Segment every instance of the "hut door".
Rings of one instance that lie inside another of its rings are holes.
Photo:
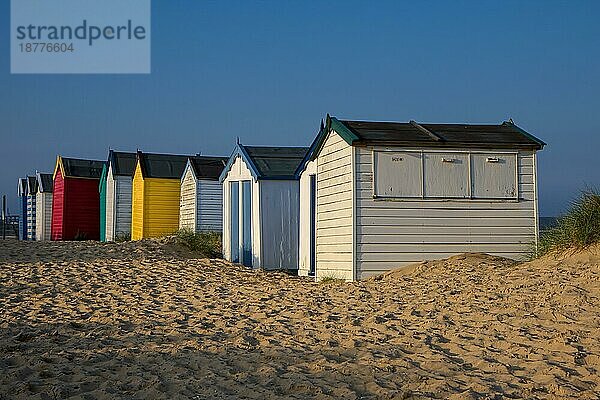
[[[310,175],[310,263],[309,276],[315,276],[316,268],[316,175]]]
[[[229,183],[230,197],[230,242],[231,262],[239,262],[239,235],[240,231],[239,226],[239,182],[235,181]]]
[[[251,236],[252,220],[251,216],[252,210],[252,192],[251,181],[242,181],[242,192],[241,213],[242,215],[240,219],[242,227],[241,231],[242,233],[241,239],[242,243],[242,264],[246,266],[252,266],[252,240]]]

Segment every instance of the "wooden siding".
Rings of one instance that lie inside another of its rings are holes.
[[[356,258],[357,280],[421,260],[442,258],[464,252],[485,252],[517,259],[523,257],[536,239],[535,181],[534,154],[530,151],[523,151],[518,154],[517,161],[519,200],[481,200],[455,199],[426,200],[414,199],[390,200],[373,198],[373,168],[372,161],[373,147],[356,147],[355,161],[356,229]],[[337,243],[331,242],[329,246],[336,249]]]
[[[27,240],[36,240],[36,195],[27,195]]]
[[[107,191],[107,165],[105,164],[103,168],[102,173],[99,184],[99,204],[100,208],[99,212],[100,220],[100,241],[106,241],[106,229],[107,217],[106,213]]]
[[[131,228],[131,236],[132,240],[141,240],[144,236],[144,182],[139,163],[138,161],[135,171],[132,183],[132,205]]]
[[[116,206],[115,209],[115,213],[114,232],[115,238],[120,235],[129,236],[131,235],[132,205],[132,177],[128,176],[114,176],[115,184],[115,195],[114,197]]]
[[[53,194],[49,192],[38,192],[36,196],[36,240],[41,241],[46,241],[51,239],[52,208],[52,198]]]
[[[107,176],[106,193],[106,241],[113,241],[122,236],[126,237],[131,235],[132,203],[132,178],[128,176],[115,176],[110,168]]]
[[[99,216],[100,205],[98,187],[99,183],[99,179],[73,178],[67,177],[65,180],[65,220],[64,225],[63,240],[74,240],[80,238],[87,240],[99,240],[99,236],[100,214]]]
[[[223,212],[222,208],[223,206],[222,188],[220,182],[209,180],[199,180],[197,184],[196,193],[197,193],[196,210],[196,231],[207,231],[222,232],[223,228],[222,216]]]
[[[64,209],[65,183],[61,169],[57,168],[53,184],[53,194],[51,232],[51,240],[61,240],[63,236]]]
[[[237,182],[247,180],[252,181],[252,227],[251,231],[252,253],[252,264],[254,268],[261,268],[261,256],[260,252],[261,248],[260,223],[260,182],[255,181],[248,167],[239,155],[232,165],[225,178],[222,184],[223,202],[223,237],[222,241],[223,247],[223,252],[225,259],[232,261],[232,253],[230,248],[231,240],[231,226],[229,186],[229,182]]]
[[[179,227],[180,179],[146,178],[144,184],[144,237],[159,237],[175,233]]]
[[[176,232],[179,227],[180,179],[143,178],[141,172],[138,161],[133,181],[132,214],[132,240],[139,240],[144,238],[165,236]]]
[[[310,223],[311,219],[310,212],[310,176],[317,174],[317,161],[315,160],[308,163],[300,178],[300,210],[299,233],[299,251],[298,274],[301,276],[307,276],[310,270],[311,252],[311,228]]]
[[[196,221],[197,205],[197,186],[195,177],[188,161],[181,184],[180,208],[179,225],[179,229],[184,228],[196,231],[197,229]]]
[[[114,176],[112,172],[112,166],[110,166],[107,173],[105,185],[105,241],[114,241],[115,235],[114,236],[115,222],[115,183]]]
[[[88,240],[99,240],[100,233],[99,228],[100,218],[99,211],[100,205],[98,188],[100,183],[98,179],[73,178],[69,177],[63,179],[60,169],[56,175],[54,182],[54,188],[52,212],[52,240],[74,240],[80,238],[84,238]]]
[[[262,245],[261,258],[261,267],[267,269],[289,269],[294,270],[298,268],[298,258],[299,210],[299,181],[293,180],[260,180],[261,234]]]
[[[317,158],[317,209],[316,244],[316,279],[319,280],[325,277],[332,277],[349,280],[353,280],[353,211],[352,188],[352,147],[345,142],[338,134],[332,131],[328,136]]]

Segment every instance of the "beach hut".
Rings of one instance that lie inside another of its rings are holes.
[[[135,240],[152,237],[157,237],[171,234],[177,231],[179,227],[179,213],[181,178],[187,162],[189,155],[177,155],[144,153],[137,151],[136,165],[133,180],[131,238]]]
[[[113,241],[119,238],[131,238],[132,195],[132,182],[136,164],[136,153],[130,152],[121,152],[110,150],[107,163],[105,164],[100,182],[100,239],[103,241]]]
[[[219,178],[228,160],[226,157],[195,156],[188,159],[181,181],[180,209],[179,224],[180,229],[189,229],[195,232],[207,231],[222,232],[222,187]]]
[[[103,167],[101,175],[99,181],[99,185],[98,189],[99,193],[99,219],[100,217],[99,226],[99,240],[105,243],[106,239],[106,188],[108,168],[106,162]]]
[[[38,190],[38,184],[36,176],[27,176],[27,188],[26,192],[27,200],[27,240],[36,240],[36,198]]]
[[[104,165],[104,161],[67,158],[58,156],[53,176],[52,220],[51,229],[51,240],[99,240],[99,181]]]
[[[300,178],[299,182],[300,198],[299,213],[300,211],[299,236],[299,249],[298,274],[302,276],[309,276],[314,277],[316,269],[316,182],[317,164],[316,160],[311,158],[318,148],[319,141],[322,139],[324,127],[322,120],[319,132],[306,154],[299,167],[297,173]]]
[[[52,205],[53,189],[53,175],[48,173],[38,173],[36,174],[37,184],[36,207],[36,240],[41,241],[46,241],[51,239]]]
[[[27,183],[27,178],[19,178],[18,181],[17,190],[19,210],[19,240],[27,240]]]
[[[313,271],[317,279],[328,277],[357,280],[421,260],[438,259],[465,252],[484,252],[516,259],[524,257],[538,237],[538,208],[536,162],[536,152],[546,144],[510,122],[493,125],[444,124],[344,121],[328,116],[324,127],[313,144],[311,154],[303,167],[301,179],[301,201],[309,212],[303,213],[302,228],[314,221],[314,232],[302,237],[299,275],[307,275]],[[311,271],[310,259],[314,259],[314,267]]]
[[[309,148],[303,147],[266,147],[244,146],[238,143],[219,179],[223,185],[223,248],[225,259],[255,268],[297,270],[298,263],[299,180],[297,170]]]

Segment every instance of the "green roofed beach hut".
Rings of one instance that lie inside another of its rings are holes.
[[[130,152],[123,152],[110,150],[107,163],[105,164],[99,186],[100,196],[100,237],[102,241],[114,241],[118,239],[130,239],[131,235],[132,191],[132,181],[136,163],[136,153]]]
[[[227,157],[196,156],[189,158],[181,180],[180,209],[179,225],[180,229],[189,229],[195,232],[205,231],[222,232],[222,187],[219,178],[228,160]]]
[[[26,214],[27,220],[27,240],[36,240],[36,198],[38,190],[38,182],[36,176],[27,176],[27,184],[26,193],[27,199],[26,204],[27,210]]]
[[[223,244],[224,256],[227,260],[240,263],[253,268],[297,270],[298,264],[299,184],[297,170],[309,148],[303,147],[268,147],[244,146],[238,143],[219,179],[223,184]]]
[[[36,175],[37,181],[36,208],[36,240],[41,241],[46,241],[51,239],[52,205],[53,189],[53,176],[49,173],[38,173]]]
[[[351,280],[359,280],[419,261],[439,259],[466,252],[481,252],[517,259],[525,257],[538,237],[538,209],[536,155],[546,144],[509,121],[498,124],[442,124],[410,122],[385,122],[341,120],[328,116],[301,168],[301,235],[299,275],[313,275],[318,280],[329,277]]]

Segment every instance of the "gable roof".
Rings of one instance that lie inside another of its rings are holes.
[[[196,156],[194,157],[190,157],[188,161],[192,169],[196,179],[211,180],[218,180],[229,159],[226,157],[200,156]]]
[[[231,156],[219,179],[222,182],[238,156],[242,157],[250,170],[254,178],[260,180],[298,180],[296,173],[307,153],[309,147],[282,147],[260,146],[245,146],[238,143]]]
[[[38,185],[36,176],[28,176],[27,179],[27,192],[25,192],[29,195],[33,195],[37,194],[38,190]]]
[[[270,147],[244,146],[244,149],[256,168],[260,177],[263,178],[290,177],[295,177],[295,172],[304,158],[309,148],[307,147]]]
[[[112,167],[112,174],[120,176],[133,176],[135,170],[136,164],[136,153],[130,152],[124,152],[109,150],[108,167]]]
[[[429,147],[502,148],[539,150],[544,147],[545,143],[512,123],[506,121],[499,125],[471,124],[439,124],[419,123],[412,121],[407,123],[393,122],[382,122],[339,120],[328,115],[324,130],[317,137],[320,141],[319,150],[327,134],[332,130],[338,133],[349,145],[386,145]],[[316,156],[316,150],[310,159]]]
[[[92,179],[99,179],[102,174],[102,170],[105,164],[105,161],[70,158],[59,156],[57,158],[57,165],[53,177],[56,175],[57,168],[60,168],[63,175],[63,177],[68,177]]]
[[[150,178],[175,179],[180,179],[183,172],[186,166],[189,155],[156,154],[154,153],[144,153],[138,150],[137,155],[137,162],[139,162],[143,178]]]
[[[52,174],[46,173],[39,173],[38,171],[37,175],[38,187],[39,192],[45,193],[43,192],[52,193],[53,191],[53,183]]]
[[[18,178],[17,193],[18,196],[22,196],[25,195],[27,188],[27,179],[25,178]]]

